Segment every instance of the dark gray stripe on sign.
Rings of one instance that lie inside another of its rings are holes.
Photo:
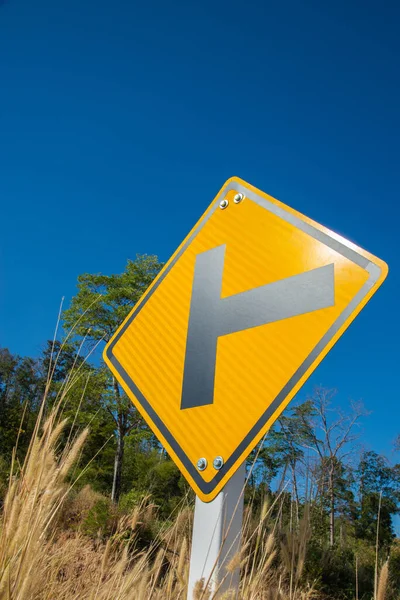
[[[214,395],[217,343],[219,337],[333,306],[335,302],[334,285],[334,264],[328,265],[227,297],[221,298],[225,254],[226,246],[222,245],[197,255],[193,281],[184,367],[181,403],[181,410],[212,404]]]

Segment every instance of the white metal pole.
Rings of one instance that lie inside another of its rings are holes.
[[[245,462],[235,473],[215,499],[207,504],[196,497],[190,564],[188,592],[187,600],[193,600],[193,594],[197,582],[203,580],[205,584],[209,581],[210,588],[214,593],[218,588],[218,595],[229,590],[234,590],[235,594],[231,598],[236,598],[238,590],[240,573],[238,568],[229,573],[226,568],[229,562],[240,549],[243,512],[243,490],[245,482]]]

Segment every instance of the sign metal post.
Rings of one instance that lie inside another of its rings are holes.
[[[193,595],[197,585],[202,579],[203,585],[208,583],[210,590],[219,596],[230,590],[237,592],[239,586],[240,568],[226,569],[230,562],[240,550],[243,513],[243,504],[245,477],[245,462],[235,473],[215,499],[207,503],[196,497],[189,577],[188,593],[187,600],[193,600]]]

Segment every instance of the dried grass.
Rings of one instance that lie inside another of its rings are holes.
[[[389,574],[389,561],[386,561],[383,565],[380,572],[379,577],[377,591],[377,600],[385,600],[388,586]]]
[[[76,481],[68,482],[69,473],[78,459],[88,434],[87,428],[73,439],[70,434],[61,452],[60,439],[68,424],[60,417],[68,392],[74,381],[72,376],[65,383],[54,408],[43,424],[44,399],[24,464],[17,468],[14,455],[10,479],[0,519],[0,600],[186,600],[189,570],[190,542],[193,519],[192,510],[184,500],[172,523],[162,528],[156,539],[143,552],[137,542],[141,528],[151,526],[156,517],[156,507],[149,496],[116,523],[113,535],[105,542],[100,538],[93,540],[83,534],[79,527],[95,504],[103,497],[87,486],[77,493],[72,492]],[[228,573],[241,569],[240,592],[231,590],[219,595],[219,600],[309,600],[319,597],[313,586],[301,584],[309,532],[309,518],[307,512],[299,523],[284,534],[271,516],[279,495],[274,505],[264,504],[256,521],[250,506],[245,510],[242,547],[226,567]],[[215,596],[203,579],[197,583],[192,600],[213,600]],[[388,581],[388,564],[384,563],[380,573],[376,600],[385,600]],[[49,366],[49,379],[52,372]]]
[[[88,433],[85,429],[59,453],[58,447],[67,423],[58,419],[56,406],[41,429],[37,428],[24,464],[17,475],[10,479],[0,522],[0,600],[186,600],[189,565],[189,551],[193,515],[190,507],[183,505],[170,526],[164,528],[147,551],[139,551],[134,543],[139,528],[154,522],[156,508],[148,496],[130,514],[119,518],[114,536],[105,543],[99,539],[91,540],[80,532],[78,527],[70,528],[71,523],[78,525],[101,496],[86,485],[79,493],[71,493],[74,483],[67,483],[67,476],[79,455]],[[269,523],[271,507],[264,505],[259,523],[250,522],[251,512],[247,512],[242,551],[232,558],[228,567],[229,573],[240,567],[243,573],[240,596],[244,600],[296,600],[312,598],[312,592],[295,591],[289,599],[286,567],[274,565],[277,551],[273,529],[273,524]],[[194,597],[211,600],[214,596],[204,582],[198,582]],[[221,600],[237,597],[237,592],[229,591],[220,596]],[[303,544],[298,541],[296,546],[300,557]]]

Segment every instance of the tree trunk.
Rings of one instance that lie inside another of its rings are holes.
[[[293,493],[296,506],[296,512],[297,526],[299,526],[300,519],[299,514],[299,500],[298,489],[296,473],[296,461],[291,460],[291,464],[292,476],[292,481]]]
[[[125,442],[123,432],[121,427],[118,427],[117,440],[117,447],[115,456],[114,469],[112,491],[111,498],[112,502],[116,503],[118,502],[121,490],[122,476],[122,468],[124,453],[124,444]]]
[[[122,467],[124,454],[125,430],[123,426],[123,417],[120,402],[120,390],[116,378],[113,378],[115,397],[118,411],[117,420],[117,447],[115,456],[112,491],[111,498],[112,502],[116,503],[118,502],[121,490],[122,476]]]
[[[334,478],[333,469],[331,469],[329,475],[329,489],[330,511],[330,521],[329,525],[330,537],[330,547],[334,547],[335,535],[335,508],[334,485]]]
[[[118,382],[116,378],[114,376],[113,378],[113,383],[115,395],[115,398],[116,400],[118,406],[120,402],[120,391]]]

